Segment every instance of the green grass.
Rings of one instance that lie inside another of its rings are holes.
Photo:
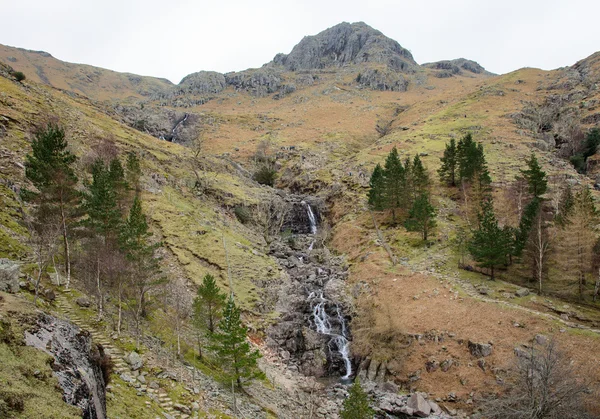
[[[22,346],[21,342],[23,329],[15,323],[3,322],[0,326],[0,417],[15,418],[51,419],[58,418],[81,418],[81,410],[62,401],[62,391],[58,385],[58,380],[52,375],[51,362],[53,358],[42,352],[31,347]]]

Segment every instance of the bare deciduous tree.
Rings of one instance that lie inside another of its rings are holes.
[[[532,342],[530,352],[522,352],[518,358],[517,365],[510,378],[507,390],[503,395],[494,395],[485,400],[481,417],[488,419],[578,419],[591,418],[586,409],[584,397],[588,390],[586,383],[578,377],[566,355],[560,351],[555,341],[551,340],[542,345]]]

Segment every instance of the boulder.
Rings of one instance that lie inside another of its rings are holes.
[[[427,400],[419,393],[415,393],[410,396],[408,400],[407,407],[413,409],[413,415],[420,417],[427,417],[431,412],[431,407]]]
[[[46,289],[43,291],[43,295],[46,300],[50,302],[51,302],[55,301],[56,297],[56,296],[55,292],[51,289]]]
[[[19,290],[19,284],[20,266],[19,264],[8,259],[0,259],[0,291],[11,293],[17,293]]]
[[[84,297],[79,297],[81,298],[77,298],[75,302],[76,302],[77,305],[83,308],[87,308],[91,306],[91,304],[90,300]]]
[[[431,409],[431,413],[435,415],[440,415],[442,414],[442,410],[437,403],[434,402],[430,400],[427,401]]]
[[[173,403],[173,408],[178,411],[184,414],[189,415],[191,414],[191,409],[186,406],[181,404],[175,403],[174,405]]]
[[[468,346],[470,352],[473,357],[479,358],[486,357],[492,354],[492,349],[493,349],[491,344],[482,343],[478,343],[469,341]]]
[[[515,293],[516,296],[519,297],[523,297],[529,295],[530,293],[529,289],[525,288],[519,288]]]
[[[537,344],[543,346],[544,346],[548,343],[548,339],[545,335],[537,334],[534,339]]]
[[[133,351],[127,355],[126,360],[132,370],[138,370],[142,368],[143,366],[143,359],[137,352]]]

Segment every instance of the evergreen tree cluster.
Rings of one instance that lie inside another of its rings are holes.
[[[377,164],[371,176],[368,194],[368,203],[370,208],[375,211],[391,210],[393,222],[395,223],[399,214],[405,217],[405,227],[411,231],[420,231],[426,241],[429,232],[435,225],[435,210],[431,204],[429,191],[430,183],[429,175],[418,154],[411,159],[406,157],[403,165],[395,146],[388,155],[383,166]]]
[[[441,159],[441,167],[437,170],[441,181],[448,186],[454,187],[465,183],[474,184],[482,190],[489,191],[491,179],[487,165],[482,144],[474,141],[471,133],[467,133],[457,144],[455,140],[451,139],[450,143],[446,144],[443,156]]]

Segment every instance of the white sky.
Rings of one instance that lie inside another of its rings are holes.
[[[226,72],[261,66],[280,52],[288,53],[306,35],[312,35],[343,21],[352,22],[363,21],[409,49],[418,63],[463,57],[477,61],[491,72],[502,74],[527,66],[549,69],[570,65],[600,49],[600,33],[597,22],[600,18],[600,0],[504,0],[492,2],[481,0],[333,0],[240,0],[218,1],[194,0],[0,0],[0,43],[35,50],[43,50],[64,61],[89,64],[114,70],[167,78],[177,84],[186,74],[201,70]]]

